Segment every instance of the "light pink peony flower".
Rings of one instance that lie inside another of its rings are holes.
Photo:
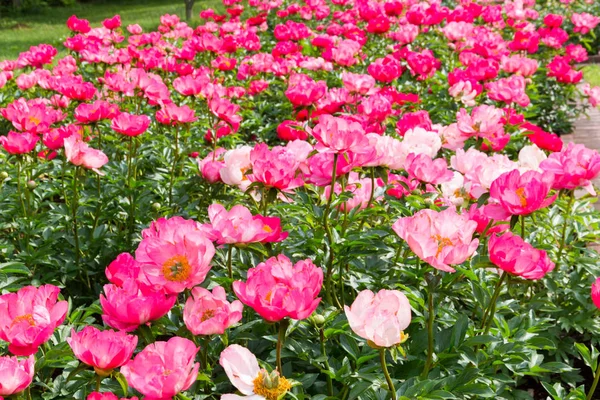
[[[226,329],[239,322],[242,318],[243,304],[238,300],[228,303],[225,291],[221,286],[217,286],[212,289],[212,294],[209,290],[199,287],[194,288],[191,295],[187,300],[184,309],[183,318],[187,328],[195,335],[204,335],[223,334]]]
[[[395,290],[387,290],[383,289],[376,294],[369,290],[364,290],[360,292],[350,307],[345,306],[345,313],[351,328],[357,335],[367,340],[377,346],[386,348],[394,346],[405,341],[406,337],[403,332],[410,324],[411,320],[411,309],[409,301],[402,292]]]
[[[439,158],[433,160],[426,154],[418,154],[410,153],[407,157],[405,163],[405,169],[409,174],[409,178],[415,178],[425,183],[438,184],[451,180],[454,174],[449,170],[445,159]]]
[[[189,388],[197,379],[199,367],[199,363],[193,363],[198,350],[192,341],[179,337],[174,337],[166,341],[158,341],[147,346],[130,361],[121,368],[121,372],[125,377],[130,386],[142,393],[146,399],[159,400],[166,400]]]
[[[540,163],[540,168],[544,171],[550,172],[554,174],[555,179],[552,187],[555,189],[574,189],[580,187],[585,188],[590,194],[595,195],[595,191],[592,185],[591,181],[600,175],[600,156],[596,150],[591,150],[580,144],[569,143],[566,148],[558,152],[553,153],[545,160]]]
[[[215,253],[214,246],[205,233],[195,221],[187,220],[180,217],[175,217],[168,219],[162,218],[152,223],[151,227],[143,232],[143,238],[135,252],[135,258],[141,265],[141,272],[147,282],[157,290],[163,290],[167,293],[179,293],[186,289],[190,289],[203,282],[211,267],[210,263]]]
[[[418,127],[415,128],[410,129],[405,133],[401,144],[399,153],[396,156],[398,161],[404,165],[406,158],[410,153],[414,153],[416,155],[421,154],[425,154],[434,159],[442,146],[442,142],[440,136],[435,132]]]
[[[476,222],[470,220],[467,215],[458,214],[455,209],[451,207],[439,212],[428,209],[417,212],[414,216],[401,218],[393,224],[392,228],[400,237],[406,241],[411,249],[417,256],[437,269],[447,272],[456,272],[450,265],[461,264],[473,254],[477,248],[479,243],[478,239],[471,239],[477,226]]]
[[[223,156],[224,167],[220,169],[220,177],[225,184],[231,185],[239,187],[243,191],[245,191],[251,183],[247,178],[246,173],[252,166],[250,159],[250,154],[252,150],[252,147],[248,146],[243,147],[227,151]]]
[[[68,160],[73,164],[79,166],[83,166],[84,168],[91,169],[101,175],[101,171],[97,170],[108,162],[108,158],[102,151],[91,148],[87,143],[83,142],[77,134],[74,134],[69,137],[64,139],[64,144],[65,154]]]
[[[519,170],[514,170],[503,174],[496,179],[492,184],[490,190],[490,199],[498,203],[498,205],[489,205],[486,212],[492,213],[495,219],[500,219],[505,218],[509,215],[528,215],[540,209],[548,206],[556,199],[557,195],[547,197],[551,189],[554,178],[553,174],[546,172],[542,173],[535,171],[529,171],[521,174]]]
[[[555,265],[549,258],[544,250],[538,250],[528,243],[524,241],[521,237],[510,232],[506,232],[501,236],[491,236],[489,240],[489,251],[490,261],[501,269],[513,275],[519,276],[525,279],[536,280],[540,279],[554,269]]]
[[[20,393],[26,389],[31,383],[35,374],[34,368],[35,364],[35,359],[33,355],[31,355],[26,359],[19,360],[18,356],[12,357],[8,356],[0,357],[0,397],[5,396],[9,396]]]
[[[52,335],[57,326],[64,321],[68,308],[68,303],[64,301],[58,301],[59,288],[49,284],[38,287],[30,286],[23,287],[15,293],[10,293],[0,296],[0,339],[9,343],[8,349],[12,353],[19,356],[28,356],[35,353],[40,345],[46,342]]]
[[[227,347],[221,353],[219,362],[231,382],[239,391],[243,396],[232,394],[225,394],[221,396],[221,400],[258,400],[275,399],[280,398],[291,389],[291,383],[276,370],[270,373],[260,367],[256,358],[247,348],[235,344]]]
[[[113,369],[121,366],[128,362],[132,355],[136,347],[138,341],[138,337],[133,335],[129,335],[122,331],[118,332],[111,330],[102,331],[92,326],[87,326],[79,332],[72,329],[70,338],[66,338],[68,343],[77,358],[84,363],[93,367],[99,376],[108,376]]]
[[[321,269],[313,264],[310,259],[298,261],[294,266],[284,254],[268,259],[256,267],[249,269],[246,282],[238,281],[233,282],[233,289],[235,293],[242,302],[253,309],[266,320],[271,322],[278,321],[286,317],[299,320],[309,317],[317,307],[321,299],[317,297],[321,289],[323,281],[323,273]]]
[[[135,330],[138,326],[160,318],[166,314],[173,306],[177,299],[175,295],[170,295],[154,291],[140,284],[133,280],[128,280],[121,286],[110,284],[104,286],[104,295],[100,295],[100,301],[103,311],[102,319],[110,327],[128,332]]]
[[[198,161],[199,171],[203,178],[209,182],[214,183],[222,181],[220,174],[221,169],[225,168],[225,164],[223,160],[223,156],[226,150],[222,148],[218,148],[214,151],[209,153],[205,158]]]
[[[276,242],[284,240],[289,233],[282,231],[280,219],[275,217],[264,217],[260,215],[253,216],[247,208],[241,205],[233,206],[229,212],[222,205],[214,203],[208,209],[208,213],[215,238],[214,240],[219,244],[243,244],[257,242]]]

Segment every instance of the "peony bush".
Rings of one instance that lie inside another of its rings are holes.
[[[576,118],[600,103],[600,88],[585,83],[579,65],[600,49],[600,3],[588,0],[535,1],[289,0],[223,0],[224,11],[202,10],[202,25],[190,26],[174,15],[163,15],[156,31],[145,32],[136,24],[124,26],[118,14],[97,27],[74,15],[66,22],[71,32],[60,49],[43,43],[0,63],[0,291],[0,398],[102,400],[135,399],[343,399],[595,399],[600,375],[599,344],[600,266],[595,246],[600,240],[600,215],[595,209],[594,180],[600,176],[600,154],[582,145],[564,141]]]

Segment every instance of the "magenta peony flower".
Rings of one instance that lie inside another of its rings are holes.
[[[304,181],[300,178],[296,177],[300,162],[295,154],[289,147],[277,146],[270,150],[267,144],[262,143],[255,146],[250,153],[250,157],[252,173],[247,176],[249,182],[259,182],[268,188],[275,188],[285,192],[290,192],[295,189],[304,185]]]
[[[214,240],[219,244],[243,244],[257,242],[278,242],[283,240],[288,236],[288,232],[282,232],[280,219],[275,217],[264,217],[260,215],[253,216],[247,208],[241,205],[233,206],[229,212],[222,205],[215,203],[208,207],[208,213],[215,237]]]
[[[68,303],[64,301],[57,301],[60,288],[49,284],[38,287],[28,286],[21,288],[18,292],[0,295],[0,339],[9,342],[9,352],[19,356],[28,356],[35,353],[38,347],[49,339],[58,325],[64,321],[68,308]]]
[[[159,290],[163,290],[167,293],[179,293],[186,289],[190,289],[203,282],[211,267],[210,263],[215,253],[215,249],[211,241],[207,238],[206,234],[195,221],[187,220],[180,217],[167,219],[162,218],[152,223],[151,227],[142,232],[143,238],[135,252],[135,258],[141,265],[141,273],[150,285]]]
[[[521,237],[510,232],[506,232],[501,236],[491,236],[489,240],[489,251],[490,261],[503,270],[513,275],[519,276],[525,279],[536,280],[540,279],[554,269],[555,265],[549,258],[544,250],[538,250],[528,243],[524,241]]]
[[[125,364],[131,357],[136,347],[138,341],[138,337],[133,335],[129,335],[122,331],[118,332],[111,330],[102,331],[92,326],[86,326],[83,330],[76,332],[72,329],[70,338],[66,338],[68,343],[77,358],[84,363],[93,367],[98,375],[103,376],[109,375],[112,370]]]
[[[179,337],[174,337],[166,341],[158,341],[147,346],[129,362],[121,368],[121,372],[125,377],[130,386],[142,393],[146,399],[161,400],[166,400],[189,388],[197,379],[199,367],[199,363],[193,363],[198,350],[192,341]]]
[[[323,273],[321,269],[313,264],[310,259],[298,261],[294,266],[284,254],[268,259],[264,262],[249,270],[246,282],[236,281],[232,285],[234,292],[243,303],[252,308],[267,321],[275,322],[287,317],[298,320],[304,319],[311,315],[317,307],[321,299],[317,297],[321,289],[323,281]]]
[[[437,269],[447,272],[456,272],[450,265],[461,264],[475,252],[480,241],[471,238],[477,226],[476,222],[469,219],[468,215],[458,214],[454,208],[450,207],[440,212],[428,209],[420,211],[410,217],[404,217],[395,222],[392,227],[396,234],[406,241],[411,249],[417,256]]]
[[[103,311],[102,319],[110,327],[128,332],[135,330],[140,325],[161,318],[172,308],[176,301],[176,296],[154,291],[132,280],[127,280],[122,287],[112,284],[104,285],[104,290],[105,294],[100,296],[100,301]]]
[[[243,396],[232,394],[225,394],[221,396],[221,400],[238,400],[242,399],[253,400],[278,399],[291,389],[291,383],[276,370],[270,373],[260,367],[256,358],[247,348],[235,344],[229,346],[222,351],[219,362],[231,382],[239,391]]]
[[[35,374],[34,367],[35,363],[35,359],[33,355],[31,355],[26,359],[19,360],[19,357],[12,357],[8,356],[0,357],[0,398],[3,396],[8,396],[19,393],[26,389],[31,383]]]
[[[124,112],[112,119],[111,128],[117,132],[127,136],[137,136],[145,132],[149,126],[151,121],[149,117],[145,115],[135,115]]]
[[[499,202],[499,205],[492,205],[488,206],[486,212],[495,219],[500,219],[505,218],[509,215],[528,215],[540,209],[548,206],[556,199],[557,195],[547,197],[552,186],[554,178],[553,174],[546,172],[542,173],[535,171],[528,171],[522,174],[519,170],[514,170],[501,175],[492,182],[490,189],[490,200]]]
[[[407,298],[402,292],[395,290],[386,290],[384,289],[375,294],[369,290],[364,290],[360,292],[351,306],[345,306],[345,313],[351,328],[357,335],[365,339],[379,347],[391,347],[396,345],[405,341],[406,337],[403,332],[410,324],[411,320],[411,309],[410,304]]]
[[[129,399],[127,398],[121,398],[121,399],[116,395],[111,392],[92,392],[87,396],[86,400],[138,400],[138,397],[133,397]]]
[[[593,302],[597,308],[600,308],[600,277],[595,280],[591,287],[591,295]]]
[[[240,321],[242,317],[243,304],[237,300],[231,303],[227,302],[225,290],[220,286],[213,287],[212,294],[209,290],[199,287],[192,289],[192,296],[187,299],[184,309],[183,318],[188,329],[195,335],[204,335],[223,334],[226,329]]]

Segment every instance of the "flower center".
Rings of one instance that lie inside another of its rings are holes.
[[[438,248],[436,253],[436,257],[440,255],[441,252],[445,246],[452,246],[453,244],[451,240],[438,234],[432,236],[430,237],[438,242]]]
[[[201,318],[201,322],[203,322],[214,317],[215,313],[215,310],[211,309],[207,309],[209,310],[205,310]]]
[[[14,319],[11,325],[11,327],[21,323],[21,322],[25,322],[29,323],[30,326],[35,326],[36,324],[32,314],[23,314],[25,315],[18,316]]]
[[[266,370],[261,370],[253,382],[254,386],[254,393],[262,396],[268,400],[276,400],[291,389],[291,383],[284,377],[279,375],[278,371],[274,371],[269,374]]]
[[[519,188],[516,190],[516,194],[519,198],[521,206],[524,207],[527,205],[527,199],[525,195],[525,188]]]
[[[188,279],[191,273],[191,267],[187,259],[184,255],[178,255],[169,259],[164,263],[162,268],[163,274],[166,280],[180,282],[184,281]]]
[[[30,116],[29,115],[28,120],[36,125],[36,126],[40,124],[41,120],[38,118],[34,116]]]
[[[272,228],[271,229],[268,225],[264,225],[263,228],[262,228],[264,232],[271,233],[273,231]]]

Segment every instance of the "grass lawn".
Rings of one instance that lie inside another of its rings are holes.
[[[584,80],[589,83],[590,83],[591,86],[600,86],[600,64],[593,64],[591,65],[587,65],[584,67],[582,69],[584,76]]]
[[[158,26],[160,16],[164,14],[178,14],[183,20],[185,15],[184,0],[123,0],[120,2],[114,1],[83,4],[67,7],[50,8],[26,15],[13,15],[0,19],[0,59],[15,59],[20,52],[27,50],[30,46],[42,43],[52,44],[60,50],[64,48],[61,41],[68,35],[66,20],[74,14],[81,18],[89,19],[93,26],[98,26],[105,19],[117,14],[121,15],[124,28],[129,24],[138,23],[146,30],[154,29]],[[223,10],[220,0],[196,0],[193,13],[193,19],[189,23],[195,27],[199,22],[198,14],[200,10],[210,7]]]

